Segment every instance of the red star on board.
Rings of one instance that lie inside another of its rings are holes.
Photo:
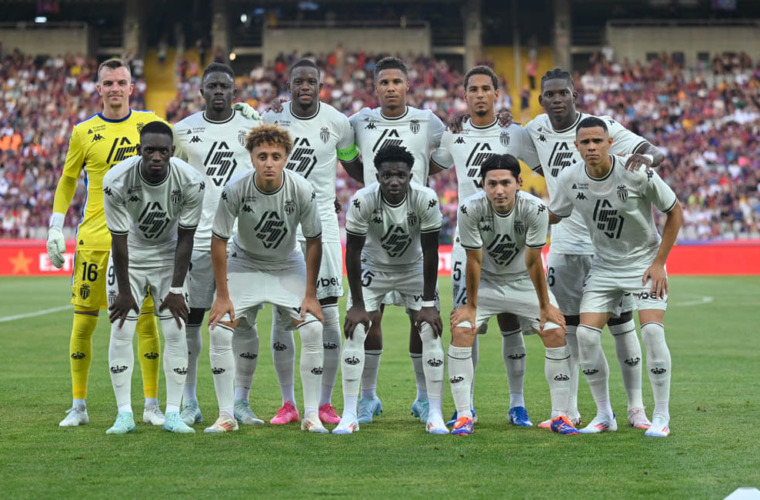
[[[20,251],[15,258],[10,258],[9,260],[13,266],[12,274],[30,274],[30,270],[29,267],[33,259],[25,256],[24,251]]]

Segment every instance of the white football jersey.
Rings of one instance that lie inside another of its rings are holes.
[[[421,233],[440,231],[442,224],[442,219],[437,194],[432,189],[412,183],[405,198],[398,206],[389,205],[383,198],[379,184],[375,183],[356,192],[349,205],[346,217],[346,233],[366,237],[362,258],[370,267],[383,271],[404,272],[417,270],[422,264],[423,257],[420,237]]]
[[[349,118],[353,127],[357,144],[362,154],[365,187],[377,183],[374,161],[376,153],[382,148],[388,145],[404,146],[414,157],[412,182],[426,186],[429,169],[429,162],[432,150],[439,146],[445,127],[442,121],[429,110],[421,110],[407,105],[404,115],[396,118],[388,118],[383,115],[380,108],[364,108]]]
[[[233,223],[238,219],[238,229],[233,238],[234,244],[253,260],[261,270],[283,270],[291,267],[290,261],[296,258],[303,259],[296,237],[296,229],[300,223],[306,239],[315,239],[321,236],[321,224],[317,207],[315,190],[309,182],[302,177],[288,170],[283,170],[283,184],[277,191],[269,193],[260,190],[255,182],[255,169],[234,177],[223,190],[220,203],[214,220],[213,235],[226,241],[233,235]]]
[[[223,187],[236,174],[253,168],[249,152],[245,148],[245,139],[252,128],[262,124],[260,120],[247,119],[240,113],[233,110],[232,116],[227,120],[220,122],[212,121],[206,118],[204,112],[195,113],[174,125],[175,156],[189,163],[206,177],[206,192],[201,220],[196,231],[194,246],[195,250],[210,251],[211,230]]]
[[[134,156],[115,165],[103,178],[104,203],[107,225],[112,234],[128,235],[129,263],[131,267],[147,268],[173,261],[176,248],[178,228],[195,229],[200,222],[205,186],[204,177],[191,166],[180,159],[171,158],[168,176],[158,184],[153,184],[144,179],[140,172],[142,156]]]
[[[463,201],[470,196],[481,191],[482,187],[480,168],[483,162],[488,158],[497,154],[510,154],[530,165],[534,165],[538,163],[536,152],[526,131],[520,125],[512,124],[508,127],[500,127],[497,120],[489,126],[481,127],[475,126],[470,119],[463,124],[463,130],[456,134],[447,129],[444,133],[440,145],[433,154],[432,160],[442,168],[447,169],[454,165],[457,178],[459,200]]]
[[[573,213],[580,215],[589,229],[594,248],[594,267],[613,270],[637,270],[643,273],[652,263],[658,251],[661,239],[654,222],[652,211],[652,204],[663,212],[670,212],[677,202],[676,195],[654,170],[630,172],[624,166],[629,156],[612,156],[612,169],[604,178],[598,179],[589,176],[584,162],[578,162],[564,169],[559,178],[559,188],[551,200],[550,209],[557,216],[566,217]],[[557,226],[565,224],[567,219],[563,219]]]
[[[268,112],[263,115],[264,123],[277,125],[288,130],[294,143],[286,168],[306,178],[314,187],[322,223],[323,241],[339,242],[340,238],[338,220],[334,204],[336,193],[336,176],[338,160],[349,161],[354,159],[359,155],[354,140],[354,133],[347,117],[328,104],[320,103],[316,114],[308,118],[299,118],[291,112],[291,102],[283,103],[283,109],[280,113]]]
[[[461,245],[466,249],[474,250],[482,249],[483,254],[481,278],[496,284],[506,284],[517,278],[528,276],[525,260],[525,247],[540,248],[546,244],[549,220],[547,208],[541,199],[521,191],[517,191],[515,204],[509,214],[500,214],[493,210],[485,192],[481,191],[465,200],[459,207],[458,224]]]
[[[576,128],[582,119],[592,116],[584,113],[579,113],[576,122],[566,129],[558,131],[554,130],[547,114],[541,114],[525,126],[537,152],[544,175],[549,196],[553,198],[559,187],[558,177],[562,169],[582,160],[574,144],[576,137]],[[552,252],[563,254],[593,254],[593,246],[585,224],[579,214],[573,214],[569,219],[552,228]],[[648,140],[628,130],[609,116],[599,116],[605,122],[613,142],[610,148],[610,153],[620,155],[632,153]],[[528,165],[535,169],[539,165]]]

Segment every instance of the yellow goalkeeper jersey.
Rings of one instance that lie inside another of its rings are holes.
[[[119,120],[109,120],[99,113],[78,124],[73,128],[62,176],[78,179],[84,170],[84,180],[87,192],[81,220],[77,229],[77,249],[82,250],[111,250],[111,236],[106,224],[102,186],[104,176],[114,165],[136,154],[136,147],[139,142],[140,129],[151,121],[164,121],[151,111],[142,111],[130,110],[129,115]]]

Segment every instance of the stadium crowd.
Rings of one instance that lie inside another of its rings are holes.
[[[760,64],[754,66],[748,55],[717,57],[712,64],[693,70],[665,55],[644,63],[610,62],[600,55],[593,57],[590,71],[574,76],[579,96],[579,110],[594,114],[609,114],[662,149],[667,156],[660,170],[683,204],[685,218],[680,240],[728,240],[760,237]],[[57,180],[64,161],[69,132],[74,124],[99,111],[99,99],[95,88],[97,61],[79,56],[35,58],[13,51],[2,55],[0,125],[0,238],[45,238]],[[373,91],[372,70],[380,56],[362,53],[347,53],[341,48],[320,59],[324,85],[320,98],[349,115],[366,106],[373,107],[379,105]],[[461,92],[462,75],[442,61],[409,55],[405,58],[410,66],[409,104],[432,111],[445,121],[468,109]],[[275,98],[288,97],[285,85],[287,70],[297,55],[279,56],[272,66],[258,66],[238,78],[238,97],[263,112]],[[173,123],[201,109],[199,72],[185,61],[175,98],[166,109],[167,119]],[[457,205],[455,176],[444,174],[431,178],[431,185],[440,195],[446,229],[442,233],[442,243],[450,243]],[[84,201],[84,189],[80,189],[67,214],[65,226],[76,227]],[[337,189],[340,200],[346,204],[357,187],[341,172]],[[137,110],[144,104],[145,81],[138,79],[133,104]],[[509,93],[503,91],[496,109],[513,109]],[[502,90],[508,88],[502,77]]]

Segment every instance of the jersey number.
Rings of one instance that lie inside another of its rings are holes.
[[[98,277],[98,268],[97,264],[93,263],[89,264],[87,262],[83,262],[82,265],[83,269],[82,280],[85,281],[95,282]]]

